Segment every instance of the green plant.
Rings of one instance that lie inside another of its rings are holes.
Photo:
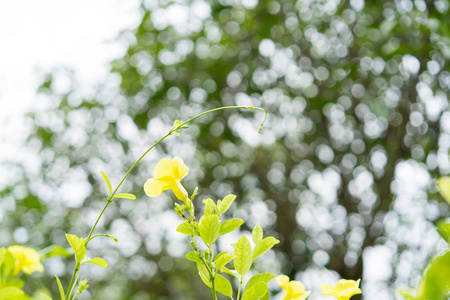
[[[201,113],[183,122],[176,120],[169,132],[153,144],[130,168],[114,190],[108,177],[104,172],[100,172],[108,188],[109,192],[105,205],[89,233],[87,237],[81,237],[71,234],[66,234],[67,240],[74,252],[75,256],[75,264],[71,279],[66,289],[64,289],[63,285],[56,275],[56,279],[58,286],[61,300],[73,300],[85,290],[89,287],[87,279],[79,280],[80,270],[81,266],[87,263],[95,264],[106,269],[108,265],[104,259],[99,257],[93,258],[86,257],[86,248],[90,241],[98,237],[106,237],[118,242],[117,238],[112,235],[104,234],[94,234],[96,228],[99,221],[110,204],[117,198],[136,199],[135,195],[128,193],[118,193],[119,189],[125,180],[142,159],[155,147],[166,138],[172,135],[180,135],[178,131],[184,129],[188,128],[187,124],[203,115],[221,110],[230,109],[240,109],[261,110],[265,112],[266,116],[260,127],[259,131],[261,130],[268,113],[262,108],[250,106],[228,106],[214,109]],[[212,264],[212,260],[213,254],[210,250],[208,258],[209,264]],[[248,258],[245,257],[244,265],[248,266]],[[212,287],[214,291],[215,282],[213,280]],[[222,289],[222,282],[220,278],[220,289]],[[185,195],[182,193],[176,196],[181,197]],[[241,273],[245,270],[242,268]],[[205,225],[201,228],[206,228]],[[245,274],[241,274],[243,277]]]
[[[181,158],[176,157],[172,159],[163,159],[156,165],[154,173],[155,177],[148,180],[144,187],[147,195],[152,197],[159,196],[164,189],[171,189],[182,204],[175,203],[175,212],[185,221],[178,226],[177,231],[190,236],[192,251],[186,254],[186,258],[196,263],[200,278],[211,289],[213,300],[217,299],[216,291],[233,299],[235,294],[231,282],[221,274],[227,274],[238,281],[238,289],[236,299],[268,299],[269,296],[267,282],[274,278],[276,274],[266,273],[254,275],[243,288],[243,281],[245,276],[249,271],[254,260],[280,242],[273,237],[263,238],[263,231],[259,224],[255,226],[252,232],[252,240],[255,245],[253,249],[247,237],[243,236],[233,245],[235,250],[234,254],[226,252],[215,253],[217,238],[238,229],[245,222],[241,219],[237,218],[221,221],[221,219],[236,199],[236,195],[229,195],[216,202],[209,198],[203,200],[204,205],[204,213],[200,218],[196,217],[195,208],[193,201],[199,191],[196,187],[190,198],[180,181],[189,171]],[[197,244],[196,237],[200,238],[206,248],[202,251]],[[225,266],[234,261],[234,269],[230,269]]]

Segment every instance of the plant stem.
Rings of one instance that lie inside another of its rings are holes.
[[[71,280],[69,284],[68,291],[67,289],[66,296],[69,293],[72,288],[73,283],[74,285],[74,280],[76,275],[78,271],[77,265],[74,269]]]
[[[115,195],[125,180],[142,159],[157,145],[162,141],[179,129],[183,129],[182,127],[187,124],[199,117],[214,112],[221,110],[230,109],[240,109],[261,110],[265,112],[265,117],[258,130],[259,134],[267,118],[267,111],[262,108],[258,107],[248,106],[226,106],[209,110],[205,112],[199,114],[181,123],[174,127],[165,135],[157,141],[141,155],[141,156],[130,168],[117,186],[107,199],[107,201],[104,207],[93,226],[88,236],[85,241],[85,248],[91,240],[96,237],[103,235],[98,235],[92,236],[99,221],[103,215],[106,209],[113,200]],[[70,296],[71,296],[76,283],[75,277],[76,275],[78,279],[79,274],[77,266],[76,266],[73,273],[67,292],[70,293],[67,298],[67,300],[70,300]],[[208,264],[205,264],[212,278],[214,278],[214,275]],[[213,294],[214,300],[217,299],[214,288],[214,280],[212,280]],[[192,222],[193,227],[193,216],[191,216]],[[197,253],[198,253],[198,249],[194,249]],[[194,243],[193,234],[192,239]],[[74,298],[75,300],[76,296],[75,294]]]
[[[179,124],[176,128],[172,128],[166,135],[161,138],[156,142],[143,154],[141,156],[130,168],[113,192],[108,198],[106,204],[101,213],[97,219],[87,238],[86,247],[91,238],[91,237],[99,221],[107,207],[112,200],[114,196],[120,187],[131,172],[136,166],[148,153],[150,151],[157,145],[162,141],[179,129],[197,118],[210,113],[222,110],[231,109],[244,109],[257,110],[261,110],[265,112],[265,118],[261,124],[258,132],[260,132],[267,118],[267,112],[264,108],[249,106],[224,106],[226,107],[221,107],[209,110],[205,112],[199,114]]]
[[[215,284],[214,277],[212,277],[211,282],[211,288],[213,296],[213,300],[217,300],[217,297],[215,289]]]
[[[88,243],[91,239],[92,241],[92,235],[100,219],[104,213],[106,209],[111,202],[109,199],[112,197],[109,197],[106,204],[105,205],[99,216],[96,221],[88,236],[88,237],[85,242],[85,246],[87,246]]]
[[[265,112],[265,117],[259,128],[258,132],[260,133],[261,130],[267,118],[267,111],[264,109],[259,107],[247,106],[223,106],[225,107],[221,107],[209,110],[193,117],[184,122],[183,122],[177,127],[181,127],[186,124],[199,117],[207,114],[213,112],[221,110],[230,109],[244,109],[257,110],[261,110]]]
[[[106,234],[98,234],[93,236],[90,238],[91,239],[85,241],[85,244],[94,238],[102,236],[110,238],[114,238],[113,236]]]
[[[240,279],[238,292],[236,300],[239,300],[240,298],[240,294],[242,286],[243,280],[243,276],[241,275]]]
[[[216,300],[217,298],[215,288],[215,272],[211,272],[210,275],[211,287],[213,295],[213,300]],[[208,245],[209,253],[209,264],[212,269],[213,256],[213,252],[211,246],[212,245]]]
[[[76,277],[76,278],[71,289],[69,295],[65,298],[68,300],[70,300],[71,295],[72,295],[75,288],[76,284],[78,280],[79,274],[80,273],[78,270]],[[76,296],[75,294],[74,299]]]

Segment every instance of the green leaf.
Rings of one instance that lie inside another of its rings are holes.
[[[3,260],[5,255],[7,251],[6,248],[2,247],[4,248],[0,248],[0,266],[2,266]]]
[[[450,250],[448,249],[440,254],[434,257],[428,265],[424,274],[421,280],[417,289],[418,292],[417,299],[426,300],[424,299],[441,300],[448,300],[448,288],[450,285]]]
[[[101,174],[104,180],[107,185],[109,191],[109,195],[113,194],[112,193],[112,189],[110,181],[106,174],[102,171],[101,170]]]
[[[242,219],[237,218],[233,218],[233,219],[222,222],[220,225],[219,235],[224,235],[233,231],[240,227],[244,222]]]
[[[231,270],[225,267],[222,267],[220,270],[220,272],[228,274],[238,279],[238,280],[240,279],[240,275],[234,270]]]
[[[267,283],[272,279],[276,277],[276,275],[271,273],[263,273],[255,275],[254,276],[250,278],[245,287],[244,292],[256,285],[258,282],[262,282]]]
[[[218,254],[215,259],[215,267],[216,269],[220,269],[226,265],[228,263],[234,258],[234,255],[231,254],[227,252],[222,252]]]
[[[260,241],[262,240],[263,236],[263,229],[257,224],[256,224],[252,232],[252,239],[255,245]]]
[[[82,262],[84,263],[81,264],[90,263],[95,264],[104,268],[105,268],[109,265],[107,263],[104,259],[97,257],[92,259]]]
[[[43,293],[40,294],[41,299],[46,300],[54,300],[52,298],[47,295]]]
[[[41,287],[36,288],[32,295],[33,300],[51,300],[51,297],[52,295],[49,289],[46,287],[41,286]]]
[[[267,237],[257,243],[254,250],[253,251],[253,260],[254,260],[264,253],[269,250],[275,245],[279,243],[279,240],[278,240],[273,237]]]
[[[449,243],[450,243],[450,223],[447,223],[447,220],[440,220],[437,224],[437,229],[440,235]]]
[[[84,258],[86,253],[85,245],[84,240],[83,238],[80,238],[75,235],[70,234],[66,234],[66,238],[74,251],[77,264],[80,264]]]
[[[61,300],[66,300],[66,296],[64,290],[64,289],[58,277],[58,276],[55,275],[57,282],[61,298]]]
[[[264,282],[258,282],[246,291],[244,293],[242,297],[242,300],[257,300],[265,296],[268,292],[268,287],[266,283]]]
[[[232,297],[233,293],[231,283],[223,276],[219,274],[216,274],[214,279],[215,287],[216,291],[217,291],[228,297]]]
[[[72,256],[71,252],[59,245],[54,245],[52,246],[51,246],[41,250],[39,253],[41,258],[41,261],[44,260],[48,259],[55,256],[69,257]]]
[[[15,259],[13,255],[8,251],[5,251],[3,254],[2,262],[1,267],[1,277],[5,279],[3,280],[8,280],[9,278],[13,276],[13,274],[15,266]]]
[[[414,288],[410,287],[404,287],[406,288],[402,288],[398,289],[398,293],[405,299],[412,300],[416,300],[416,290]]]
[[[117,198],[122,198],[134,200],[136,199],[136,196],[132,194],[128,193],[122,193],[115,195],[113,198],[113,200]]]
[[[252,264],[252,251],[250,243],[247,238],[248,237],[242,236],[238,241],[236,244],[235,249],[235,256],[234,263],[235,269],[240,275],[244,276],[249,270]]]
[[[442,177],[438,179],[437,184],[438,187],[441,194],[448,203],[450,204],[450,177],[446,176],[447,177]]]
[[[189,222],[187,221],[185,221],[178,226],[176,230],[179,232],[190,236],[192,231],[191,230],[191,226]],[[197,222],[194,222],[194,236],[200,236]]]
[[[203,262],[200,258],[200,257],[198,253],[194,251],[191,251],[187,253],[185,257],[190,260],[198,263],[203,264]]]
[[[221,201],[222,200],[218,200],[217,206],[218,208],[220,213],[222,214],[226,212],[232,204],[236,197],[236,195],[230,194],[231,195],[228,195]]]
[[[16,287],[20,289],[23,287],[24,283],[24,281],[18,278],[13,278],[11,279],[6,281],[6,282],[5,286],[14,287]]]
[[[23,295],[24,293],[23,291],[16,287],[3,287],[5,288],[0,288],[0,299],[15,299],[12,297],[15,297]]]
[[[219,220],[219,216],[218,216],[214,214],[213,215],[209,215],[205,217],[203,217],[199,225],[200,235],[203,241],[209,246],[213,244],[219,235],[220,224]]]
[[[197,263],[197,267],[199,272],[200,277],[205,284],[206,285],[209,287],[211,287],[210,275],[206,267],[202,264]]]
[[[204,215],[207,216],[213,214],[220,214],[219,210],[214,202],[211,198],[210,198],[202,200],[204,201],[202,202],[205,203]]]
[[[215,287],[216,291],[217,291],[227,296],[231,297],[232,295],[232,287],[230,283],[226,278],[219,274],[216,274],[214,279]],[[211,287],[211,282],[210,275],[207,269],[204,265],[200,264],[197,264],[197,269],[198,267],[199,274],[203,282],[209,287]]]

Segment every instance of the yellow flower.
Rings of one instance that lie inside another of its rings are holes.
[[[321,284],[322,291],[322,295],[328,295],[336,297],[339,300],[349,300],[352,296],[357,294],[361,294],[361,289],[360,291],[359,285],[360,279],[356,280],[358,281],[341,279],[338,282],[335,286],[333,286],[326,284]]]
[[[178,199],[184,201],[188,198],[188,194],[185,188],[181,184],[181,180],[189,173],[189,168],[184,164],[183,160],[179,157],[175,157],[174,159],[162,158],[157,164],[154,170],[154,178],[149,179],[144,185],[144,189],[147,196],[152,197],[160,196],[162,192],[170,188]]]
[[[301,282],[297,281],[289,281],[289,277],[285,275],[281,275],[277,277],[277,283],[281,286],[283,290],[286,294],[284,296],[281,300],[304,300],[309,296],[310,292],[311,291],[305,291],[305,287]]]
[[[44,268],[40,261],[40,257],[37,251],[31,248],[21,246],[17,245],[15,245],[8,247],[8,251],[12,254],[15,260],[15,265],[13,273],[13,277],[17,275],[22,271],[25,273],[30,274],[36,271],[39,272],[43,272]]]

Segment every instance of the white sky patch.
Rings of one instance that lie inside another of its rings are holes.
[[[109,61],[123,54],[125,47],[114,41],[121,30],[135,27],[139,19],[138,1],[101,0],[93,1],[86,0],[72,1],[44,0],[40,1],[23,0],[3,2],[0,11],[0,35],[2,42],[2,47],[0,51],[0,125],[2,129],[0,133],[0,140],[3,144],[5,137],[15,137],[12,133],[23,130],[19,123],[12,121],[22,115],[24,111],[34,108],[38,103],[35,95],[37,87],[41,80],[37,75],[37,71],[49,71],[54,68],[63,66],[74,69],[81,81],[87,85],[92,85],[101,80],[109,71]],[[0,159],[4,153],[0,149]]]

